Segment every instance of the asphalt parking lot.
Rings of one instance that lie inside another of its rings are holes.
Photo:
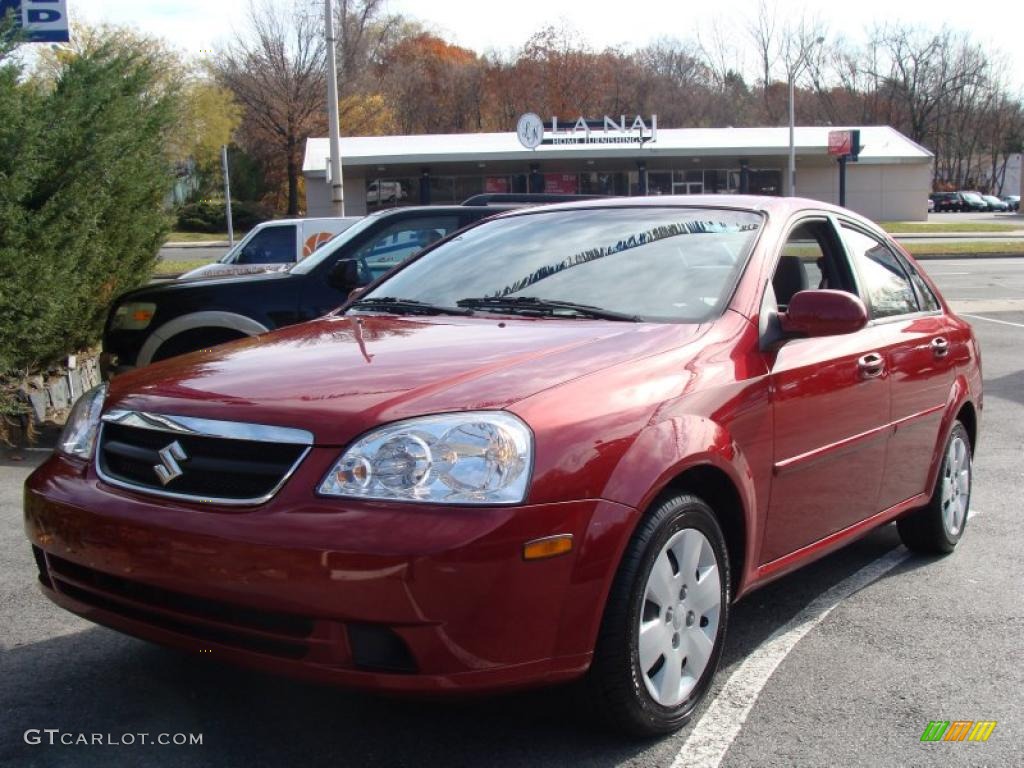
[[[907,555],[891,526],[754,594],[736,606],[716,687],[690,726],[669,739],[627,743],[591,725],[578,692],[571,687],[463,702],[392,700],[293,682],[219,665],[215,660],[163,649],[90,624],[52,606],[35,588],[35,568],[21,528],[20,485],[42,453],[0,460],[0,608],[0,764],[27,766],[157,765],[514,766],[904,766],[1024,765],[1024,592],[1021,572],[1024,525],[1019,497],[1024,487],[1024,259],[933,261],[925,266],[975,326],[983,347],[986,394],[972,505],[975,514],[956,553],[943,559]],[[27,729],[54,729],[73,734],[103,734],[122,741],[125,734],[202,734],[201,746],[28,745]],[[995,720],[998,724],[986,743],[921,743],[920,736],[931,720]]]

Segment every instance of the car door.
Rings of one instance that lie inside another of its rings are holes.
[[[881,237],[848,221],[842,221],[841,231],[864,294],[872,326],[881,337],[878,342],[889,373],[891,397],[889,439],[878,504],[881,511],[927,491],[926,483],[945,409],[955,374],[955,355],[951,353],[959,335],[956,325],[945,315],[930,288],[914,267]]]
[[[868,328],[853,334],[788,340],[767,353],[774,426],[773,476],[760,561],[764,565],[802,549],[874,514],[885,458],[890,391],[888,371],[879,350],[882,339],[878,331]],[[791,296],[798,290],[828,288],[858,293],[855,279],[833,219],[824,215],[800,220],[793,225],[780,253],[764,312],[784,311]]]

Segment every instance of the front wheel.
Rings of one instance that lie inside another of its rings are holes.
[[[685,725],[709,688],[720,659],[728,618],[731,590],[729,566],[724,536],[712,510],[701,498],[683,493],[661,502],[641,523],[628,546],[608,600],[590,674],[595,703],[612,726],[636,735],[647,736],[672,732]]]
[[[897,526],[901,541],[911,550],[935,554],[943,554],[952,552],[962,537],[968,518],[972,478],[972,458],[970,440],[966,429],[961,422],[956,421],[947,441],[935,487],[929,503],[899,520]]]

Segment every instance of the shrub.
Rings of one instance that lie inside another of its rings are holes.
[[[94,346],[99,339],[109,302],[115,295],[147,281],[171,222],[163,207],[173,181],[165,150],[167,135],[176,118],[176,94],[159,82],[157,64],[141,50],[106,42],[92,50],[66,58],[52,85],[21,78],[20,67],[0,60],[0,383],[46,368],[71,353]]]
[[[205,200],[198,202],[185,204],[178,209],[177,218],[177,227],[178,231],[193,232],[226,233],[227,229],[225,204],[223,200]],[[232,206],[233,227],[238,231],[248,231],[258,224],[272,218],[272,211],[256,203],[233,201]]]

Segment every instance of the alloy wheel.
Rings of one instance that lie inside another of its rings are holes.
[[[690,696],[707,668],[713,652],[721,611],[721,578],[714,548],[702,532],[693,528],[684,528],[673,535],[666,543],[653,563],[647,579],[638,628],[638,660],[645,687],[652,698],[663,707],[675,707]]]

